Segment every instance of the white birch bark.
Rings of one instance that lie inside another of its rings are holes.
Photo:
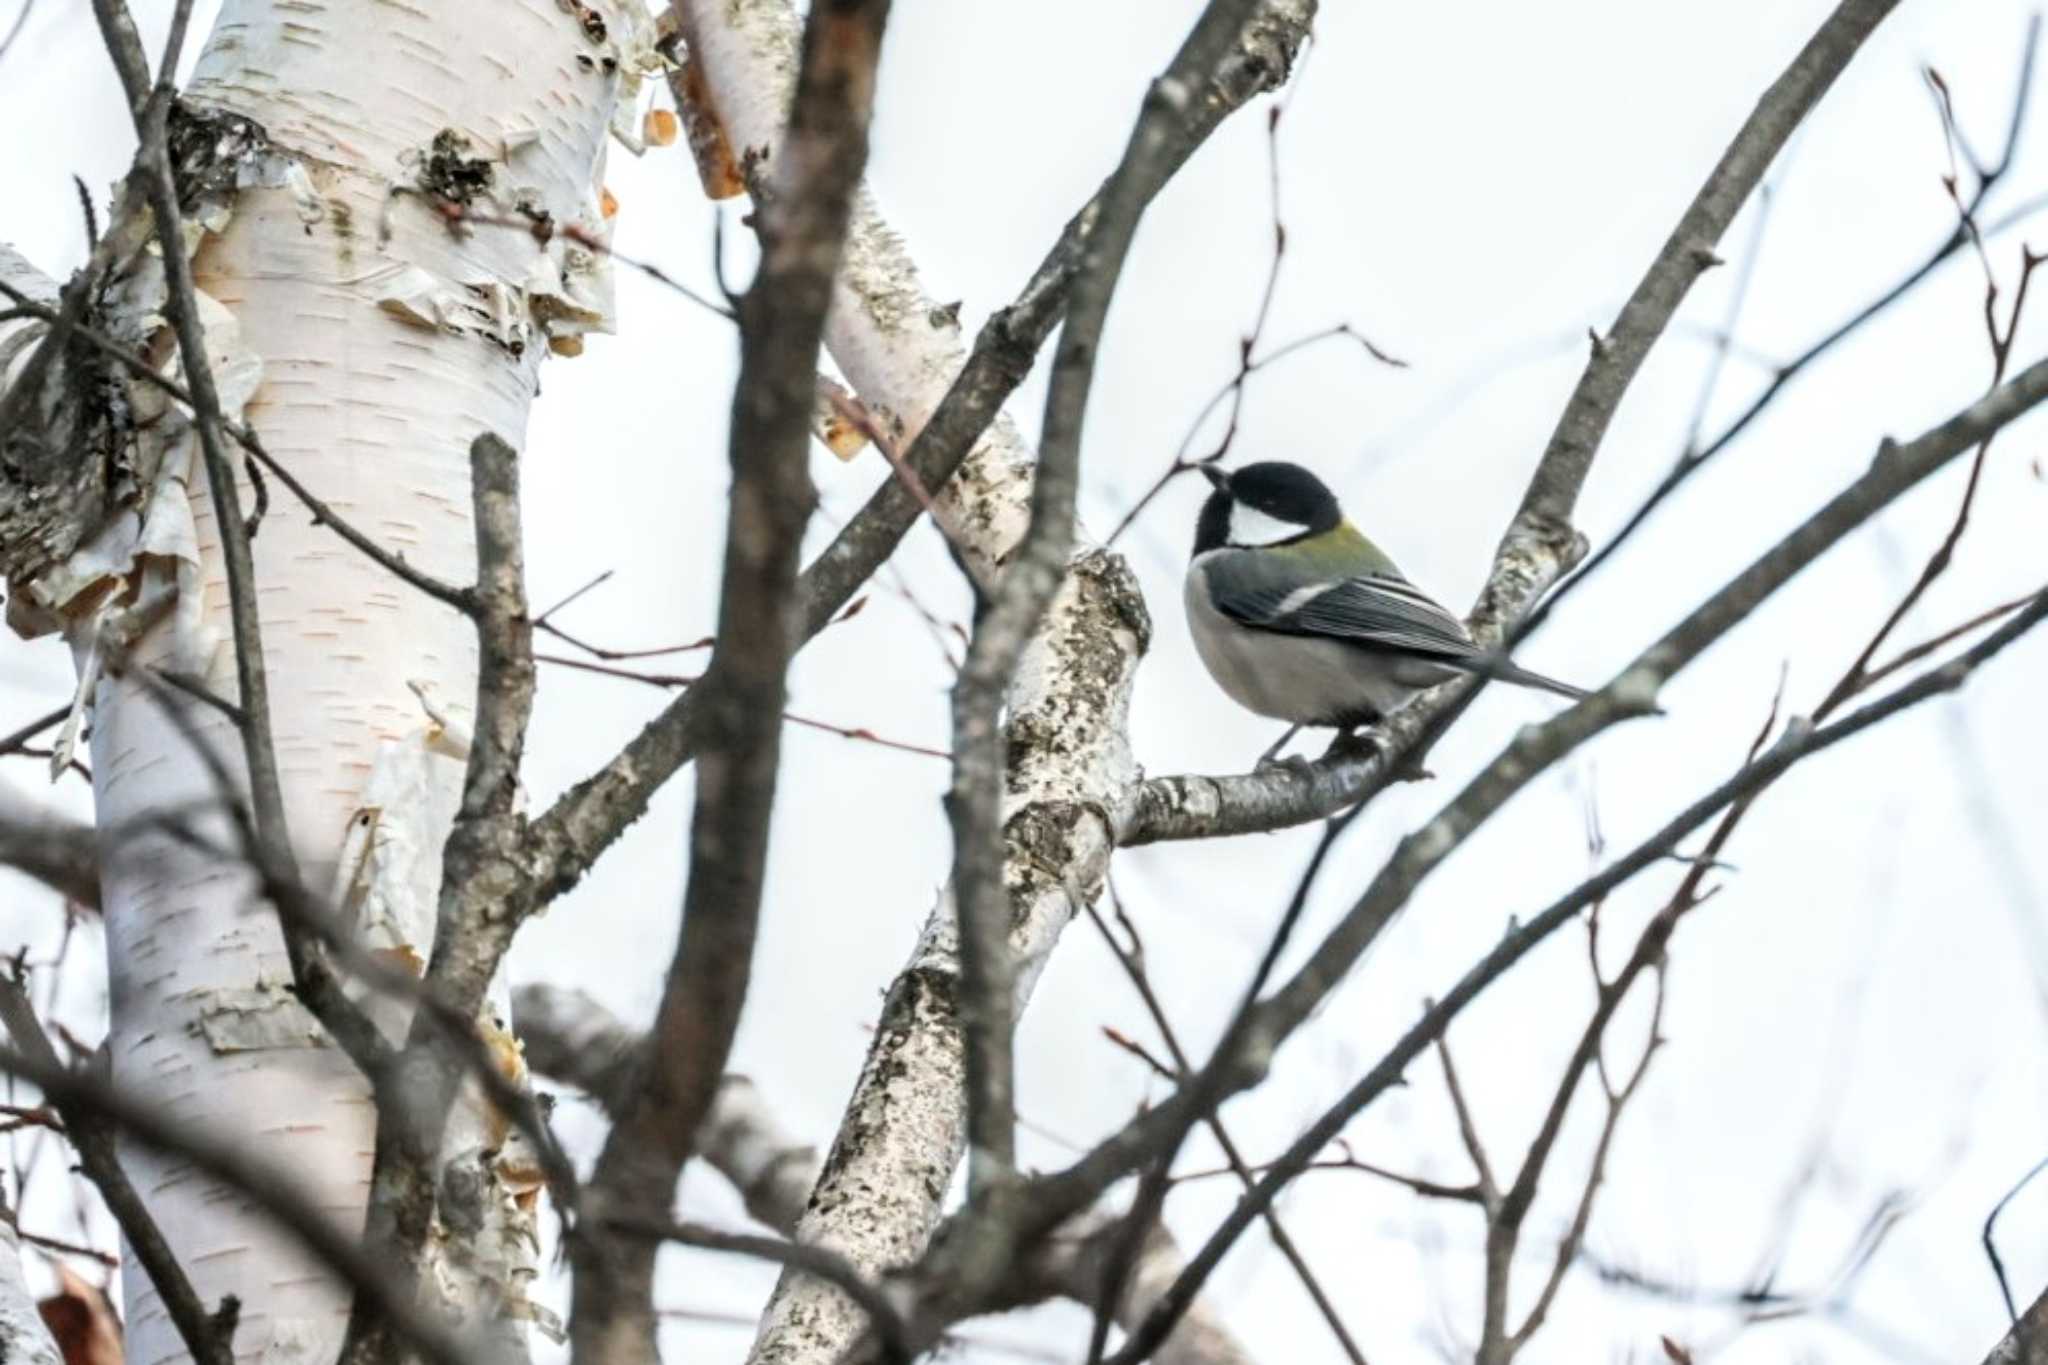
[[[62,1358],[38,1310],[37,1302],[27,1286],[23,1270],[19,1234],[7,1217],[0,1216],[0,1360],[12,1365],[62,1365]]]
[[[459,584],[474,578],[468,443],[485,429],[521,445],[540,356],[609,323],[609,270],[600,254],[515,227],[452,228],[422,197],[393,190],[471,176],[486,183],[468,210],[481,215],[539,215],[604,236],[599,184],[607,126],[635,32],[609,0],[579,15],[550,0],[391,5],[315,0],[227,0],[185,95],[210,125],[223,176],[191,222],[199,301],[224,399],[298,476],[358,528],[426,572]],[[275,492],[254,547],[278,756],[295,851],[309,880],[358,911],[370,946],[425,960],[440,854],[462,775],[459,729],[428,720],[416,683],[458,716],[475,691],[475,643],[469,621],[393,579]],[[338,1221],[361,1221],[375,1120],[365,1081],[290,996],[280,933],[244,870],[161,840],[136,840],[101,870],[112,983],[112,1076],[180,1117],[259,1144],[266,1161],[298,1171]],[[195,673],[222,696],[235,692],[225,579],[190,422],[140,390],[141,487],[91,543],[31,586],[44,625],[64,628],[80,661],[101,826],[115,827],[218,798],[193,750],[131,674],[109,677],[94,649],[111,589],[173,604],[133,646],[136,660]],[[331,1361],[342,1337],[350,1293],[250,1204],[171,1156],[137,1149],[124,1160],[205,1302],[241,1298],[237,1354],[267,1360]],[[429,1284],[474,1318],[523,1319],[532,1265],[493,1250],[484,1264],[439,1267]],[[148,1283],[132,1274],[124,1281],[129,1358],[156,1363],[185,1358],[182,1343]],[[113,329],[165,354],[159,269],[129,279]],[[530,1173],[499,1164],[489,1213],[513,1226],[531,1218]],[[196,729],[238,768],[238,740],[221,716],[196,714]]]
[[[865,185],[856,195],[826,328],[825,345],[861,400],[908,443],[930,417],[966,358],[958,320],[925,293],[901,240],[883,218]],[[788,0],[687,1],[679,6],[693,59],[700,65],[719,120],[736,155],[778,146],[794,88],[801,26]],[[1031,454],[1007,414],[999,414],[952,479],[934,498],[939,512],[963,552],[993,556],[1017,544],[1028,524]]]

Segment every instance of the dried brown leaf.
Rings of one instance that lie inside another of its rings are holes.
[[[67,1365],[122,1365],[124,1357],[121,1327],[104,1293],[60,1261],[55,1264],[60,1292],[39,1302],[37,1307]]]
[[[674,112],[664,108],[650,107],[643,120],[642,138],[648,146],[667,147],[676,141],[679,131],[679,122]]]
[[[818,377],[813,423],[816,436],[833,454],[843,461],[851,460],[869,444],[869,436],[854,415],[859,411],[858,402],[845,388],[825,375]]]

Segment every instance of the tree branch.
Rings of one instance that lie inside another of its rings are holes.
[[[1609,425],[1636,374],[1698,277],[1719,260],[1713,253],[1727,227],[1785,143],[1897,0],[1844,0],[1762,97],[1692,201],[1605,336],[1599,338],[1498,548],[1490,575],[1468,620],[1476,639],[1496,645],[1549,584],[1583,557],[1585,546],[1569,522],[1578,496]],[[1390,777],[1391,754],[1416,761],[1434,720],[1454,708],[1462,686],[1434,691],[1406,707],[1382,728],[1386,746],[1378,752],[1336,751],[1302,770],[1280,769],[1245,776],[1152,778],[1133,791],[1118,813],[1120,844],[1267,831],[1326,817],[1377,791]]]
[[[654,1026],[660,1046],[650,1051],[593,1171],[585,1206],[598,1222],[666,1207],[716,1091],[745,1000],[761,899],[777,774],[786,667],[797,644],[795,588],[801,537],[814,501],[807,465],[818,351],[855,189],[865,163],[875,75],[888,0],[851,0],[814,7],[807,22],[787,135],[775,157],[765,200],[758,205],[764,251],[757,279],[740,302],[741,368],[733,402],[731,460],[734,478],[716,643],[703,681],[691,690],[703,724],[682,930]],[[588,1229],[573,1248],[575,1279],[572,1328],[577,1365],[642,1362],[655,1356],[652,1280],[656,1243],[610,1238]]]
[[[1620,720],[1649,713],[1663,684],[1811,562],[1903,492],[2048,397],[2048,360],[2044,360],[1907,445],[1884,440],[1870,469],[1645,650],[1603,689],[1540,725],[1527,728],[1428,823],[1404,839],[1361,897],[1289,981],[1257,1006],[1236,1045],[1214,1059],[1195,1082],[1103,1143],[1068,1172],[1041,1180],[1031,1203],[1041,1221],[1060,1218],[1091,1202],[1108,1183],[1150,1154],[1188,1120],[1183,1108],[1209,1076],[1223,1076],[1225,1095],[1257,1083],[1271,1054],[1342,979],[1423,879],[1512,796],[1565,754]]]
[[[1980,179],[1967,204],[1959,204],[1961,222],[1945,240],[1889,288],[1805,348],[1791,360],[1775,368],[1767,385],[1730,423],[1704,445],[1697,444],[1697,425],[1683,452],[1651,492],[1605,544],[1585,562],[1519,627],[1516,638],[1525,638],[1545,623],[1558,604],[1630,542],[1657,509],[1703,466],[1735,442],[1805,370],[1890,307],[1978,237],[1973,218],[2011,168],[2027,118],[2041,21],[2038,13],[2030,17],[2015,85],[2004,145],[1998,162],[1981,170]]]
[[[504,910],[505,889],[519,879],[525,821],[516,809],[519,768],[535,692],[535,668],[525,586],[517,452],[492,432],[476,436],[470,446],[477,583],[468,596],[479,639],[476,721],[467,756],[461,803],[444,846],[432,949],[420,990],[436,1007],[415,1009],[406,1043],[381,1091],[365,1240],[386,1256],[401,1283],[417,1284],[436,1209],[443,1143],[461,1082],[471,1071],[475,1048],[473,1026],[519,921]],[[396,1364],[405,1344],[368,1296],[358,1292],[340,1358],[348,1365]]]
[[[1256,0],[1211,0],[1171,69],[1152,83],[1121,160],[1099,198],[1050,379],[1029,525],[976,629],[953,696],[954,780],[948,799],[954,835],[954,896],[960,923],[960,1008],[966,1051],[970,1191],[1009,1176],[1014,1168],[1013,1066],[1014,976],[1008,944],[1011,915],[1000,832],[1006,766],[997,721],[1005,691],[1026,643],[1035,633],[1064,575],[1075,539],[1074,512],[1085,413],[1109,306],[1144,209],[1170,173],[1171,132],[1193,103],[1195,84],[1185,73],[1213,68],[1249,19]]]
[[[862,193],[856,197],[846,265],[835,284],[841,302],[828,313],[827,345],[858,391],[915,430],[903,460],[940,505],[984,533],[979,553],[993,561],[1014,545],[1023,525],[1030,454],[999,410],[1029,372],[1039,348],[1063,316],[1084,240],[1098,210],[1095,198],[1078,211],[1014,301],[989,319],[964,362],[949,332],[930,323],[934,310],[901,243]],[[535,898],[542,903],[566,891],[646,808],[654,793],[696,754],[702,735],[697,698],[686,692],[654,719],[605,767],[572,788],[533,824]],[[693,51],[704,59],[734,146],[773,147],[789,97],[793,22],[787,0],[753,0],[717,10],[717,23],[695,22]],[[1169,176],[1238,108],[1283,81],[1316,10],[1316,0],[1266,0],[1214,69],[1192,74],[1197,97],[1171,146]],[[887,480],[799,578],[802,638],[809,640],[832,619],[890,554],[923,512],[920,500],[897,480]]]
[[[1971,649],[1889,694],[1826,726],[1793,725],[1771,748],[1698,800],[1622,858],[1516,928],[1451,988],[1346,1095],[1296,1141],[1212,1234],[1154,1318],[1124,1347],[1131,1360],[1143,1359],[1143,1348],[1170,1327],[1178,1305],[1197,1291],[1239,1235],[1361,1110],[1401,1080],[1407,1066],[1434,1041],[1465,1006],[1546,938],[1646,868],[1669,855],[1679,843],[1717,813],[1760,792],[1797,763],[1929,699],[1957,690],[1975,670],[2048,617],[2048,589],[2041,591],[2025,609]],[[1154,1114],[1173,1109],[1172,1100]]]
[[[792,1136],[753,1082],[739,1075],[725,1076],[697,1139],[696,1153],[736,1187],[753,1217],[784,1237],[794,1237],[821,1164],[816,1149]],[[597,1000],[581,991],[534,984],[515,991],[514,1013],[530,1064],[539,1073],[584,1090],[610,1110],[624,1101],[644,1037],[631,1032]],[[1032,1294],[1062,1295],[1090,1305],[1099,1298],[1102,1256],[1118,1220],[1091,1211],[1047,1240],[1028,1267]],[[1198,1298],[1160,1356],[1163,1365],[1248,1365],[1250,1358],[1203,1300]],[[1115,1320],[1128,1329],[1138,1324],[1184,1264],[1171,1238],[1155,1225],[1115,1307]]]

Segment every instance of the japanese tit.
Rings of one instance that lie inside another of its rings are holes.
[[[1417,693],[1463,674],[1483,674],[1576,699],[1586,692],[1520,668],[1477,644],[1461,621],[1405,579],[1388,556],[1346,519],[1335,496],[1313,473],[1290,462],[1259,462],[1228,471],[1210,463],[1199,466],[1214,489],[1201,510],[1184,587],[1185,608],[1197,650],[1214,681],[1235,701],[1257,714],[1287,721],[1293,726],[1260,760],[1266,764],[1302,726],[1331,726],[1345,732],[1378,722]]]

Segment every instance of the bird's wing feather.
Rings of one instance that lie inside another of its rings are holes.
[[[1288,579],[1249,554],[1219,555],[1207,566],[1212,597],[1221,612],[1244,625],[1285,634],[1339,639],[1365,647],[1416,652],[1454,663],[1483,654],[1458,619],[1398,575],[1366,575],[1338,578],[1307,585]]]

